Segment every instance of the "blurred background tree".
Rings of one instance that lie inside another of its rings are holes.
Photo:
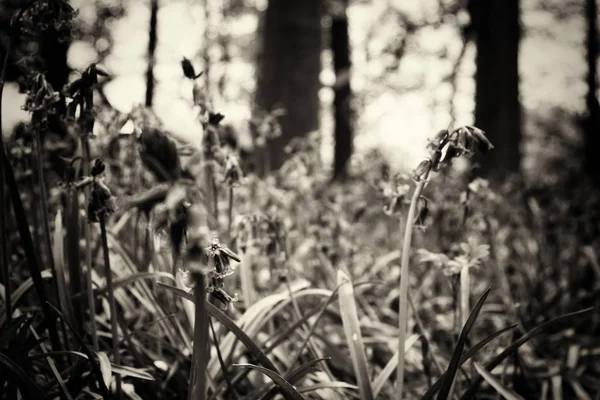
[[[270,169],[278,169],[286,158],[284,148],[292,138],[304,135],[319,128],[320,103],[319,98],[321,63],[321,53],[323,44],[322,19],[325,10],[323,1],[317,0],[308,0],[300,2],[293,0],[270,0],[266,9],[260,35],[260,48],[257,58],[257,74],[256,107],[261,112],[270,112],[277,108],[282,108],[286,113],[279,118],[282,133],[280,137],[272,139],[268,145],[270,156]]]
[[[347,12],[348,0],[331,1],[331,21],[330,36],[331,50],[333,54],[333,65],[335,74],[334,93],[334,157],[333,176],[337,179],[345,179],[347,172],[347,164],[352,154],[352,122],[350,72],[351,62]]]
[[[501,180],[509,175],[520,171],[521,108],[519,96],[519,67],[520,16],[518,0],[469,0],[469,10],[472,21],[472,32],[475,36],[476,50],[475,97],[475,126],[483,127],[494,146],[494,150],[480,161],[481,165],[475,173],[497,180]]]
[[[596,185],[600,186],[600,157],[596,154],[596,150],[600,145],[600,106],[598,100],[598,78],[597,74],[598,58],[599,51],[598,46],[599,39],[598,26],[598,9],[596,0],[586,0],[585,5],[585,15],[587,28],[586,47],[586,55],[587,73],[586,77],[587,89],[586,101],[587,113],[587,117],[584,124],[585,136],[585,168],[586,172],[592,179]]]
[[[331,166],[330,175],[343,178],[346,164],[354,150],[359,154],[377,146],[395,169],[408,170],[419,162],[427,135],[449,124],[477,124],[489,133],[496,149],[475,172],[498,180],[517,171],[539,179],[538,170],[549,172],[541,178],[549,181],[566,169],[559,159],[569,164],[569,170],[585,169],[590,177],[598,170],[594,153],[598,136],[597,64],[598,56],[597,5],[595,0],[520,0],[501,1],[461,0],[396,1],[332,0],[325,2],[210,0],[206,2],[142,0],[69,0],[80,11],[72,41],[59,42],[49,35],[31,43],[20,43],[15,60],[39,47],[40,63],[49,71],[51,83],[59,87],[93,61],[102,64],[111,76],[100,85],[99,102],[113,106],[121,114],[136,104],[150,105],[172,133],[198,145],[202,129],[191,110],[190,83],[182,79],[179,62],[184,56],[190,59],[198,71],[207,70],[205,78],[214,106],[222,112],[243,146],[252,147],[247,121],[253,116],[281,107],[288,112],[280,118],[283,135],[268,145],[273,169],[280,165],[288,140],[315,130],[320,132],[323,162]],[[23,1],[7,0],[0,3],[0,52],[4,51],[9,17]],[[17,110],[23,99],[6,102],[5,125],[11,126],[25,115]],[[16,82],[20,72],[12,63],[7,74],[8,82]],[[5,96],[15,96],[15,85],[8,85]],[[545,169],[549,162],[560,168]]]

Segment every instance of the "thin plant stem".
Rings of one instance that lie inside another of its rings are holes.
[[[234,192],[234,190],[233,185],[232,187],[231,185],[229,189],[228,208],[228,226],[227,230],[228,234],[228,237],[231,238],[232,227],[233,215]]]
[[[84,225],[85,249],[86,283],[86,288],[90,318],[90,328],[92,340],[92,346],[95,351],[99,351],[99,347],[97,329],[95,319],[95,301],[92,277],[92,260],[91,237],[90,225],[86,223]],[[88,140],[85,134],[81,136],[82,158],[83,158],[82,169],[83,175],[86,177],[90,175],[90,152]],[[90,198],[90,189],[87,185],[84,190],[86,200]]]
[[[110,309],[111,331],[113,347],[113,359],[115,364],[120,364],[119,342],[118,335],[118,322],[116,310],[116,304],[114,294],[111,269],[106,228],[105,214],[101,212],[99,219],[101,234],[101,238],[104,256],[104,261],[107,289],[107,295]],[[121,378],[120,374],[115,374],[115,378],[117,399],[121,399],[122,395],[121,390]]]
[[[201,273],[194,273],[196,285],[194,290],[195,300],[195,310],[194,333],[192,362],[190,378],[190,386],[188,394],[188,400],[203,400],[207,399],[207,390],[206,369],[209,359],[209,334],[208,313],[205,306],[207,293],[205,285],[205,276]]]
[[[287,268],[287,273],[285,281],[290,297],[292,303],[292,307],[299,321],[303,320],[304,318],[298,303],[291,286],[290,279],[291,273],[291,269],[288,263]],[[315,344],[311,339],[313,331],[308,323],[303,323],[302,326],[307,332],[306,340],[308,348],[314,358],[316,359],[321,358],[317,351],[317,348]],[[324,372],[328,375],[331,380],[334,380],[334,377],[330,369],[329,369],[325,363],[323,366]],[[289,375],[293,370],[295,362],[290,364],[284,376]],[[297,356],[299,358],[301,355],[302,351],[301,349]]]
[[[26,213],[19,193],[12,166],[7,157],[6,153],[4,153],[2,169],[4,169],[8,192],[10,196],[17,227],[27,261],[34,286],[41,302],[42,309],[45,319],[45,324],[49,334],[53,349],[60,350],[61,348],[59,337],[56,327],[54,314],[52,313],[45,286],[41,273],[41,263],[34,243]],[[5,152],[4,140],[0,137],[1,151]]]
[[[35,132],[34,134],[35,140],[37,176],[40,194],[40,206],[42,217],[42,226],[44,233],[44,245],[46,248],[47,256],[48,260],[47,261],[55,281],[57,280],[54,259],[52,252],[51,235],[49,224],[49,219],[47,202],[46,198],[47,194],[44,175],[43,160],[43,153],[41,137],[40,138],[41,132]],[[55,288],[58,293],[58,289],[55,286]]]
[[[405,341],[407,332],[408,312],[408,294],[409,272],[410,253],[413,227],[417,210],[417,206],[422,192],[427,182],[429,170],[417,184],[412,197],[407,217],[402,251],[401,254],[401,273],[399,289],[399,331],[398,352],[399,356],[398,360],[397,373],[396,399],[401,400],[403,392],[403,384],[405,368]]]
[[[209,323],[210,327],[213,337],[213,342],[214,342],[217,355],[228,389],[228,391],[233,399],[236,400],[238,398],[230,378],[229,372],[226,365],[221,352],[217,335],[213,325],[212,318],[209,318]]]
[[[213,201],[213,214],[215,218],[217,227],[218,230],[219,221],[218,198],[218,187],[216,183],[215,175],[214,174],[214,170],[211,170],[211,178]]]

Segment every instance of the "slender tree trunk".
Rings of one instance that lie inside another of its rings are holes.
[[[348,33],[348,19],[346,13],[348,0],[342,0],[339,5],[339,9],[333,10],[331,29],[331,47],[333,54],[334,68],[336,76],[334,107],[335,130],[334,167],[334,179],[345,179],[347,172],[347,164],[352,152],[351,100],[350,71],[351,66],[349,36]]]
[[[495,147],[485,158],[480,158],[480,169],[475,173],[483,175],[494,181],[498,182],[513,173],[518,173],[520,168],[521,108],[519,100],[519,84],[518,59],[520,35],[519,0],[471,0],[469,5],[476,37],[477,54],[476,59],[477,70],[475,75],[476,85],[476,93],[475,124],[485,131]]]
[[[152,107],[153,103],[154,90],[155,86],[154,74],[155,54],[157,43],[157,24],[158,4],[158,0],[151,0],[151,12],[149,30],[148,53],[148,62],[146,76],[146,90],[145,103],[146,107]]]
[[[587,52],[586,57],[588,69],[586,80],[588,88],[586,99],[587,111],[587,117],[585,123],[585,171],[592,179],[596,185],[600,186],[600,158],[597,154],[597,150],[600,145],[600,107],[596,93],[598,89],[597,62],[598,60],[598,28],[597,23],[598,13],[597,0],[586,0],[586,6],[585,10],[587,23],[587,40],[586,44]]]
[[[322,39],[321,20],[324,9],[323,1],[317,0],[270,0],[264,16],[261,48],[258,60],[258,68],[256,102],[259,111],[268,112],[280,107],[288,112],[279,118],[282,129],[282,135],[268,143],[269,159],[270,167],[277,170],[285,160],[284,147],[292,138],[304,135],[319,128],[319,99]]]

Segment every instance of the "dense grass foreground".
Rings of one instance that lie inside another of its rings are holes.
[[[520,183],[492,189],[485,180],[457,176],[450,167],[454,159],[494,151],[481,128],[467,126],[441,131],[430,139],[429,156],[408,175],[391,173],[377,153],[356,158],[347,183],[332,183],[319,158],[319,140],[313,136],[295,139],[288,147],[284,167],[259,177],[249,171],[237,148],[223,138],[222,115],[210,108],[190,62],[183,60],[183,75],[194,82],[194,100],[204,130],[201,144],[186,146],[169,137],[150,110],[139,106],[127,115],[94,106],[94,89],[107,73],[92,64],[65,88],[53,88],[35,65],[22,66],[31,122],[11,135],[2,134],[1,231],[0,399],[89,398],[174,399],[340,399],[561,398],[600,399],[600,350],[598,336],[600,272],[594,240],[585,242],[577,234],[582,228],[563,211],[566,200],[524,190]],[[25,32],[35,33],[40,20],[60,34],[68,35],[74,10],[63,0],[30,1],[12,20],[13,43]],[[277,115],[269,115],[258,124],[256,162],[264,159],[260,145],[278,135]],[[1,94],[10,50],[2,61]],[[126,121],[135,126],[131,134],[120,133]]]

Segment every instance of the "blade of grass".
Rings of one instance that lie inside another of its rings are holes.
[[[69,400],[73,400],[73,399],[67,388],[65,383],[56,367],[54,362],[50,356],[46,356],[46,360],[50,369],[56,380],[58,384],[62,394],[63,398]],[[39,336],[33,327],[34,326],[30,326],[29,328],[33,335],[36,340],[40,340]],[[40,341],[40,347],[44,355],[48,353],[47,349],[44,343]]]
[[[541,324],[535,327],[529,331],[523,336],[512,343],[504,350],[484,366],[488,370],[492,370],[519,348],[521,346],[532,338],[543,332],[547,328],[555,324],[562,322],[571,318],[583,315],[595,309],[591,307],[585,309],[563,315]],[[483,381],[483,377],[479,376],[473,379],[473,381],[467,391],[462,395],[461,399],[468,399],[472,397],[477,390],[479,386]]]
[[[383,387],[390,377],[394,370],[396,370],[397,365],[398,361],[398,353],[395,353],[374,381],[373,384],[373,395],[376,399]],[[419,339],[419,335],[415,334],[407,338],[407,342],[405,345],[405,355]]]
[[[33,133],[35,145],[35,149],[37,173],[37,177],[40,194],[40,206],[42,217],[42,222],[44,246],[46,249],[49,268],[56,278],[56,272],[54,262],[54,257],[52,253],[51,235],[47,201],[47,193],[44,172],[44,161],[41,137],[42,132],[38,131]],[[36,121],[35,112],[34,114],[33,120]]]
[[[486,299],[492,289],[488,288],[479,299],[475,305],[462,329],[455,347],[448,367],[444,375],[437,399],[440,400],[445,400],[451,397],[451,388],[453,387],[456,374],[460,365],[460,361],[467,338],[469,333],[477,319]]]
[[[73,296],[83,290],[83,278],[81,274],[80,237],[80,226],[79,211],[78,194],[77,190],[69,188],[66,194],[66,201],[67,203],[65,211],[67,261],[67,266],[69,275],[70,293]],[[72,297],[72,311],[75,322],[75,326],[83,332],[85,320],[85,308],[83,303],[83,299]],[[91,306],[87,309],[93,310]]]
[[[87,222],[83,224],[85,244],[85,253],[86,285],[88,308],[90,311],[90,324],[93,350],[99,352],[98,334],[93,310],[95,310],[95,300],[93,288],[92,252],[92,238],[90,226]],[[90,149],[88,137],[92,132],[86,132],[86,123],[84,122],[83,111],[81,112],[80,123],[81,129],[84,133],[81,137],[80,141],[82,153],[82,170],[84,178],[90,176],[90,168],[91,162]],[[91,189],[88,184],[84,189],[85,199],[90,199],[91,193]],[[82,111],[84,107],[82,103],[81,107]]]
[[[365,347],[361,334],[353,286],[349,278],[342,270],[338,270],[337,275],[337,282],[340,287],[339,292],[339,303],[345,337],[349,348],[352,362],[359,388],[360,396],[362,400],[372,400],[374,397],[369,377],[368,368],[368,364],[365,353]]]
[[[303,320],[303,315],[297,300],[291,286],[290,278],[292,271],[289,265],[286,265],[288,273],[285,280],[289,293],[290,298],[292,305],[294,311],[298,320]],[[312,335],[307,335],[306,338],[308,347],[314,358],[317,359],[321,358],[319,352],[318,348],[312,339]],[[334,379],[333,375],[325,363],[323,370],[328,375],[331,380],[335,380]],[[290,365],[285,375],[289,373],[293,367],[293,365]],[[311,331],[307,324],[304,328],[308,331]]]
[[[465,326],[469,315],[470,305],[469,296],[470,298],[470,276],[469,267],[461,268],[460,275],[460,286],[459,290],[460,312],[460,320],[461,326]]]
[[[101,370],[99,365],[97,361],[94,357],[93,352],[87,345],[81,336],[74,330],[72,325],[65,319],[63,315],[59,310],[49,303],[48,304],[49,308],[51,313],[52,312],[62,320],[63,320],[72,333],[90,362],[91,370],[95,377],[99,389],[101,393],[105,398],[110,399],[111,397],[107,387],[104,383]]]
[[[345,382],[336,381],[303,387],[297,389],[299,393],[305,393],[325,389],[329,389],[354,390],[358,391],[358,387],[356,385],[352,385]]]
[[[112,285],[112,272],[110,264],[110,258],[106,230],[106,217],[104,213],[99,214],[99,220],[104,258],[105,275],[107,290],[107,295],[109,302],[112,340],[112,347],[113,359],[115,364],[120,364],[119,342],[118,325],[116,305],[114,294],[114,289]],[[115,379],[116,387],[116,394],[118,400],[122,397],[121,378],[118,374]]]
[[[103,380],[106,386],[110,388],[112,383],[112,369],[110,360],[107,354],[103,351],[96,353],[98,357],[100,369],[102,374]]]
[[[231,380],[230,376],[229,371],[223,359],[220,349],[218,338],[212,322],[212,318],[209,318],[209,323],[214,342],[217,355],[228,390],[228,392],[233,399],[237,400],[237,395]]]
[[[508,331],[513,329],[518,326],[515,324],[504,328],[488,336],[479,342],[471,348],[461,357],[460,364],[461,366],[479,351],[495,338]],[[445,374],[445,372],[434,384],[426,393],[422,398],[422,400],[428,400],[433,399],[433,397],[437,392],[441,386],[442,381]]]
[[[20,381],[21,385],[19,385],[20,389],[22,393],[28,393],[32,395],[30,398],[43,399],[47,399],[47,397],[40,387],[36,383],[13,361],[7,356],[4,353],[0,352],[0,362],[7,370],[12,372],[15,377]]]
[[[308,373],[312,372],[316,365],[324,361],[327,361],[331,359],[330,357],[320,358],[321,359],[310,360],[291,372],[290,374],[286,376],[286,380],[292,384],[295,384],[305,377]]]
[[[292,385],[296,385],[300,381],[307,375],[310,373],[317,371],[316,365],[321,362],[330,360],[330,357],[326,357],[312,360],[307,362],[291,372],[285,375],[285,380]],[[265,393],[257,398],[261,400],[269,400],[279,392],[278,386],[271,387],[270,388],[268,384],[267,387],[260,389],[259,393]]]
[[[62,212],[58,209],[55,219],[55,226],[53,238],[53,254],[55,259],[54,264],[56,268],[56,282],[58,290],[58,297],[61,308],[66,316],[76,327],[81,328],[79,324],[80,320],[75,320],[73,310],[71,306],[70,297],[70,292],[67,287],[66,275],[64,257]]]
[[[285,330],[278,335],[273,341],[268,340],[265,344],[269,344],[264,348],[264,353],[267,355],[271,353],[274,349],[287,340],[290,340],[292,334],[310,318],[319,312],[323,307],[317,307],[305,314],[302,320],[296,321]],[[232,381],[233,386],[238,383],[247,375],[250,370],[245,370],[237,374]],[[211,400],[214,400],[223,390],[223,384],[211,395]],[[315,318],[317,323],[322,313]],[[311,327],[311,331],[314,329],[315,323]],[[291,365],[295,364],[295,360],[289,364]],[[325,306],[330,302],[325,301]]]
[[[476,362],[474,364],[476,370],[487,383],[491,386],[502,396],[507,400],[524,400],[522,397],[505,387],[502,383],[483,367]]]
[[[257,370],[261,372],[265,375],[272,379],[275,384],[280,388],[283,395],[287,400],[303,400],[304,398],[295,388],[280,375],[276,372],[270,369],[250,364],[234,364],[234,366],[243,368],[247,368]]]
[[[254,287],[252,269],[254,247],[253,242],[249,237],[246,247],[246,252],[241,254],[241,262],[239,266],[239,273],[242,292],[242,297],[246,310],[256,302],[256,292]]]
[[[12,294],[11,300],[14,308],[16,308],[25,294],[34,286],[32,277],[30,277],[23,281]],[[43,280],[48,280],[52,279],[52,273],[48,270],[44,270],[41,274]],[[2,326],[6,321],[7,316],[5,312],[0,315],[0,326]]]
[[[111,371],[115,374],[119,374],[124,377],[128,376],[141,379],[151,381],[155,381],[154,377],[144,370],[127,366],[110,363]],[[43,354],[36,354],[29,356],[29,359],[33,360],[45,357],[50,357],[66,355],[71,355],[79,357],[83,359],[89,360],[88,355],[84,353],[76,351],[49,351]],[[101,367],[100,370],[102,372]]]
[[[278,372],[277,368],[255,342],[243,331],[222,311],[217,307],[208,302],[205,302],[207,312],[233,333],[247,348],[255,359],[266,368]],[[158,284],[175,294],[185,299],[195,302],[193,295],[181,289],[159,282]]]
[[[3,163],[4,161],[3,169],[5,173],[6,182],[14,213],[17,227],[33,283],[37,294],[42,306],[42,310],[45,320],[45,327],[48,331],[50,339],[53,349],[61,349],[59,338],[52,312],[49,308],[48,295],[43,282],[42,273],[39,260],[39,255],[35,247],[29,227],[28,219],[20,196],[13,169],[5,152],[4,138],[0,138],[4,152]]]

